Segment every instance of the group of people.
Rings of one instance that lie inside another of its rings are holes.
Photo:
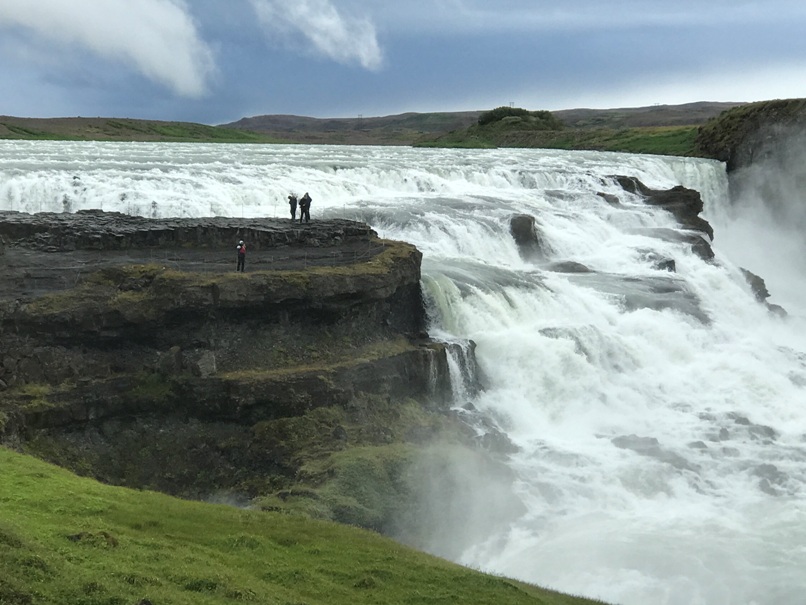
[[[310,220],[310,206],[312,199],[307,191],[299,200],[295,194],[288,195],[288,200],[290,208],[290,212],[292,220],[296,220],[296,215],[298,204],[300,209],[299,221],[301,224],[304,220],[307,224]]]
[[[300,223],[304,222],[308,223],[310,220],[310,206],[312,199],[307,191],[299,200],[295,194],[290,194],[288,198],[292,220],[296,220],[296,214],[298,206],[300,211],[299,220]],[[246,245],[242,239],[236,246],[237,258],[236,271],[244,272],[245,268]]]

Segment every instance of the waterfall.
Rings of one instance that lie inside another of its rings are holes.
[[[514,446],[505,459],[514,488],[499,509],[487,507],[482,528],[470,518],[450,524],[428,548],[468,566],[624,605],[651,603],[678,605],[794,604],[802,602],[806,584],[806,339],[801,292],[805,279],[796,238],[776,239],[775,223],[759,220],[759,203],[731,204],[723,165],[707,160],[607,153],[530,150],[419,150],[410,148],[2,141],[0,145],[0,208],[31,212],[100,208],[149,216],[287,216],[285,199],[290,191],[310,191],[312,219],[341,217],[367,221],[383,237],[413,242],[423,253],[423,286],[429,307],[431,334],[450,343],[474,343],[484,388],[475,392],[459,346],[450,347],[456,401],[492,418]],[[621,190],[613,175],[635,176],[657,190],[680,184],[700,191],[715,230],[713,263],[704,261],[683,241],[663,236],[679,228],[671,214]],[[542,258],[523,259],[508,229],[514,214],[534,215],[545,246]],[[789,316],[776,317],[755,300],[741,267],[761,275]],[[445,510],[472,510],[500,485],[472,474],[472,489],[460,490],[464,502],[444,502]]]
[[[451,342],[449,338],[442,338],[437,334],[431,335],[439,340],[447,341],[446,351],[451,391],[451,399],[456,407],[461,408],[466,405],[478,394],[479,384],[478,369],[471,341],[457,341]]]

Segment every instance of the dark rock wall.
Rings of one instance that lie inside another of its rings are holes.
[[[0,234],[9,245],[22,245],[32,248],[51,251],[92,250],[129,250],[178,248],[211,249],[233,246],[239,240],[249,241],[250,249],[271,248],[281,246],[312,246],[316,247],[337,246],[352,241],[365,241],[375,234],[368,225],[346,220],[336,220],[300,225],[277,219],[242,219],[223,217],[162,219],[158,220],[99,210],[82,210],[75,213],[41,213],[33,215],[11,211],[0,211]]]
[[[379,241],[367,226],[347,221],[323,222],[299,237],[297,226],[283,222],[212,219],[159,221],[89,211],[78,215],[30,215],[7,213],[0,218],[0,229],[16,254],[33,250],[49,255],[41,265],[52,265],[76,247],[102,248],[97,256],[82,257],[89,266],[75,286],[11,299],[9,291],[0,294],[0,410],[4,415],[0,431],[25,437],[28,432],[145,415],[191,417],[199,420],[248,424],[264,419],[300,415],[319,406],[344,405],[357,396],[368,394],[398,399],[413,397],[444,404],[450,391],[445,347],[427,339],[425,311],[420,286],[420,252],[406,243]],[[179,271],[157,264],[121,264],[110,259],[109,246],[130,249],[126,260],[137,260],[145,245],[177,246],[180,254],[191,255],[197,242],[230,247],[233,233],[246,233],[254,247],[311,249],[304,242],[317,241],[315,248],[359,246],[368,253],[358,261],[333,265],[306,256],[306,267],[300,268],[293,255],[273,265],[277,270],[257,270],[249,274]]]

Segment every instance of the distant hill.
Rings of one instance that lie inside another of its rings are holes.
[[[697,102],[677,105],[657,105],[634,108],[603,109],[572,109],[551,112],[569,127],[576,128],[630,128],[699,125],[729,109],[744,104],[727,102]]]
[[[648,107],[608,109],[576,109],[551,112],[552,121],[543,122],[521,117],[519,112],[538,114],[547,112],[526,112],[522,109],[501,107],[484,113],[477,122],[465,128],[430,137],[424,137],[414,143],[418,146],[439,147],[470,147],[481,148],[500,147],[614,151],[619,152],[687,156],[703,155],[696,145],[697,131],[710,120],[743,104],[700,102],[681,105],[656,105]],[[492,113],[497,119],[487,119]]]
[[[465,112],[407,113],[382,117],[360,117],[323,119],[289,115],[263,115],[244,118],[221,126],[231,129],[247,131],[301,143],[408,145],[425,142],[447,134],[474,126],[483,111],[467,111]],[[570,129],[622,129],[629,128],[697,126],[742,103],[697,102],[679,105],[658,105],[637,108],[591,109],[582,108],[550,112]]]
[[[512,146],[646,151],[644,146],[633,147],[623,143],[624,138],[634,138],[629,129],[666,129],[657,136],[685,141],[673,148],[663,142],[657,151],[685,154],[698,126],[741,103],[700,102],[680,105],[656,105],[648,107],[607,109],[572,109],[550,112],[565,125],[561,137],[547,137],[546,133],[522,133],[511,123],[506,132],[480,142],[465,132],[476,127],[481,111],[417,113],[413,112],[379,117],[321,118],[290,115],[263,115],[243,118],[235,122],[214,126],[195,123],[96,117],[32,118],[0,116],[0,139],[57,139],[80,140],[235,142],[282,143],[396,145]],[[676,129],[688,128],[684,135]]]
[[[237,130],[195,123],[184,122],[95,117],[27,118],[7,116],[0,116],[0,139],[51,140],[104,140],[127,141],[185,141],[208,142],[254,142],[269,143],[278,141],[266,136],[243,130]]]
[[[385,145],[408,145],[425,135],[435,135],[467,127],[475,123],[482,111],[469,112],[408,113],[379,117],[329,118],[324,119],[290,115],[265,115],[243,118],[235,122],[221,125],[226,128],[256,133],[306,143],[374,144]]]

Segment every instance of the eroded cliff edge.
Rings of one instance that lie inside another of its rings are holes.
[[[215,218],[155,220],[97,211],[68,214],[0,213],[0,281],[0,441],[109,483],[155,489],[192,498],[223,497],[271,508],[299,506],[312,514],[395,533],[389,526],[414,488],[400,479],[415,462],[414,451],[443,441],[465,442],[472,437],[449,411],[448,345],[428,339],[420,281],[421,252],[407,243],[381,240],[367,225],[345,220],[318,221],[307,226],[276,219]],[[242,239],[249,244],[245,273],[235,272],[235,244]]]
[[[186,220],[168,224],[122,215],[80,213],[76,215],[4,215],[0,228],[7,243],[2,301],[3,367],[0,388],[6,388],[6,399],[22,402],[14,416],[26,428],[45,428],[106,417],[153,405],[153,397],[137,398],[145,383],[152,392],[158,382],[171,406],[192,405],[193,413],[236,419],[287,416],[349,396],[351,382],[361,391],[410,396],[444,389],[443,351],[424,337],[424,313],[419,284],[420,253],[407,243],[380,241],[367,226],[333,220],[304,230],[275,221],[254,221],[240,228],[225,219]],[[369,359],[384,359],[399,371],[388,380],[360,383],[357,369]],[[235,273],[233,245],[240,238],[249,242],[248,272]],[[31,384],[48,391],[47,405],[31,405]],[[321,392],[321,397],[301,396],[301,392]],[[440,377],[434,384],[426,384],[431,374]],[[341,374],[353,376],[339,387]],[[303,380],[305,388],[289,386]]]

